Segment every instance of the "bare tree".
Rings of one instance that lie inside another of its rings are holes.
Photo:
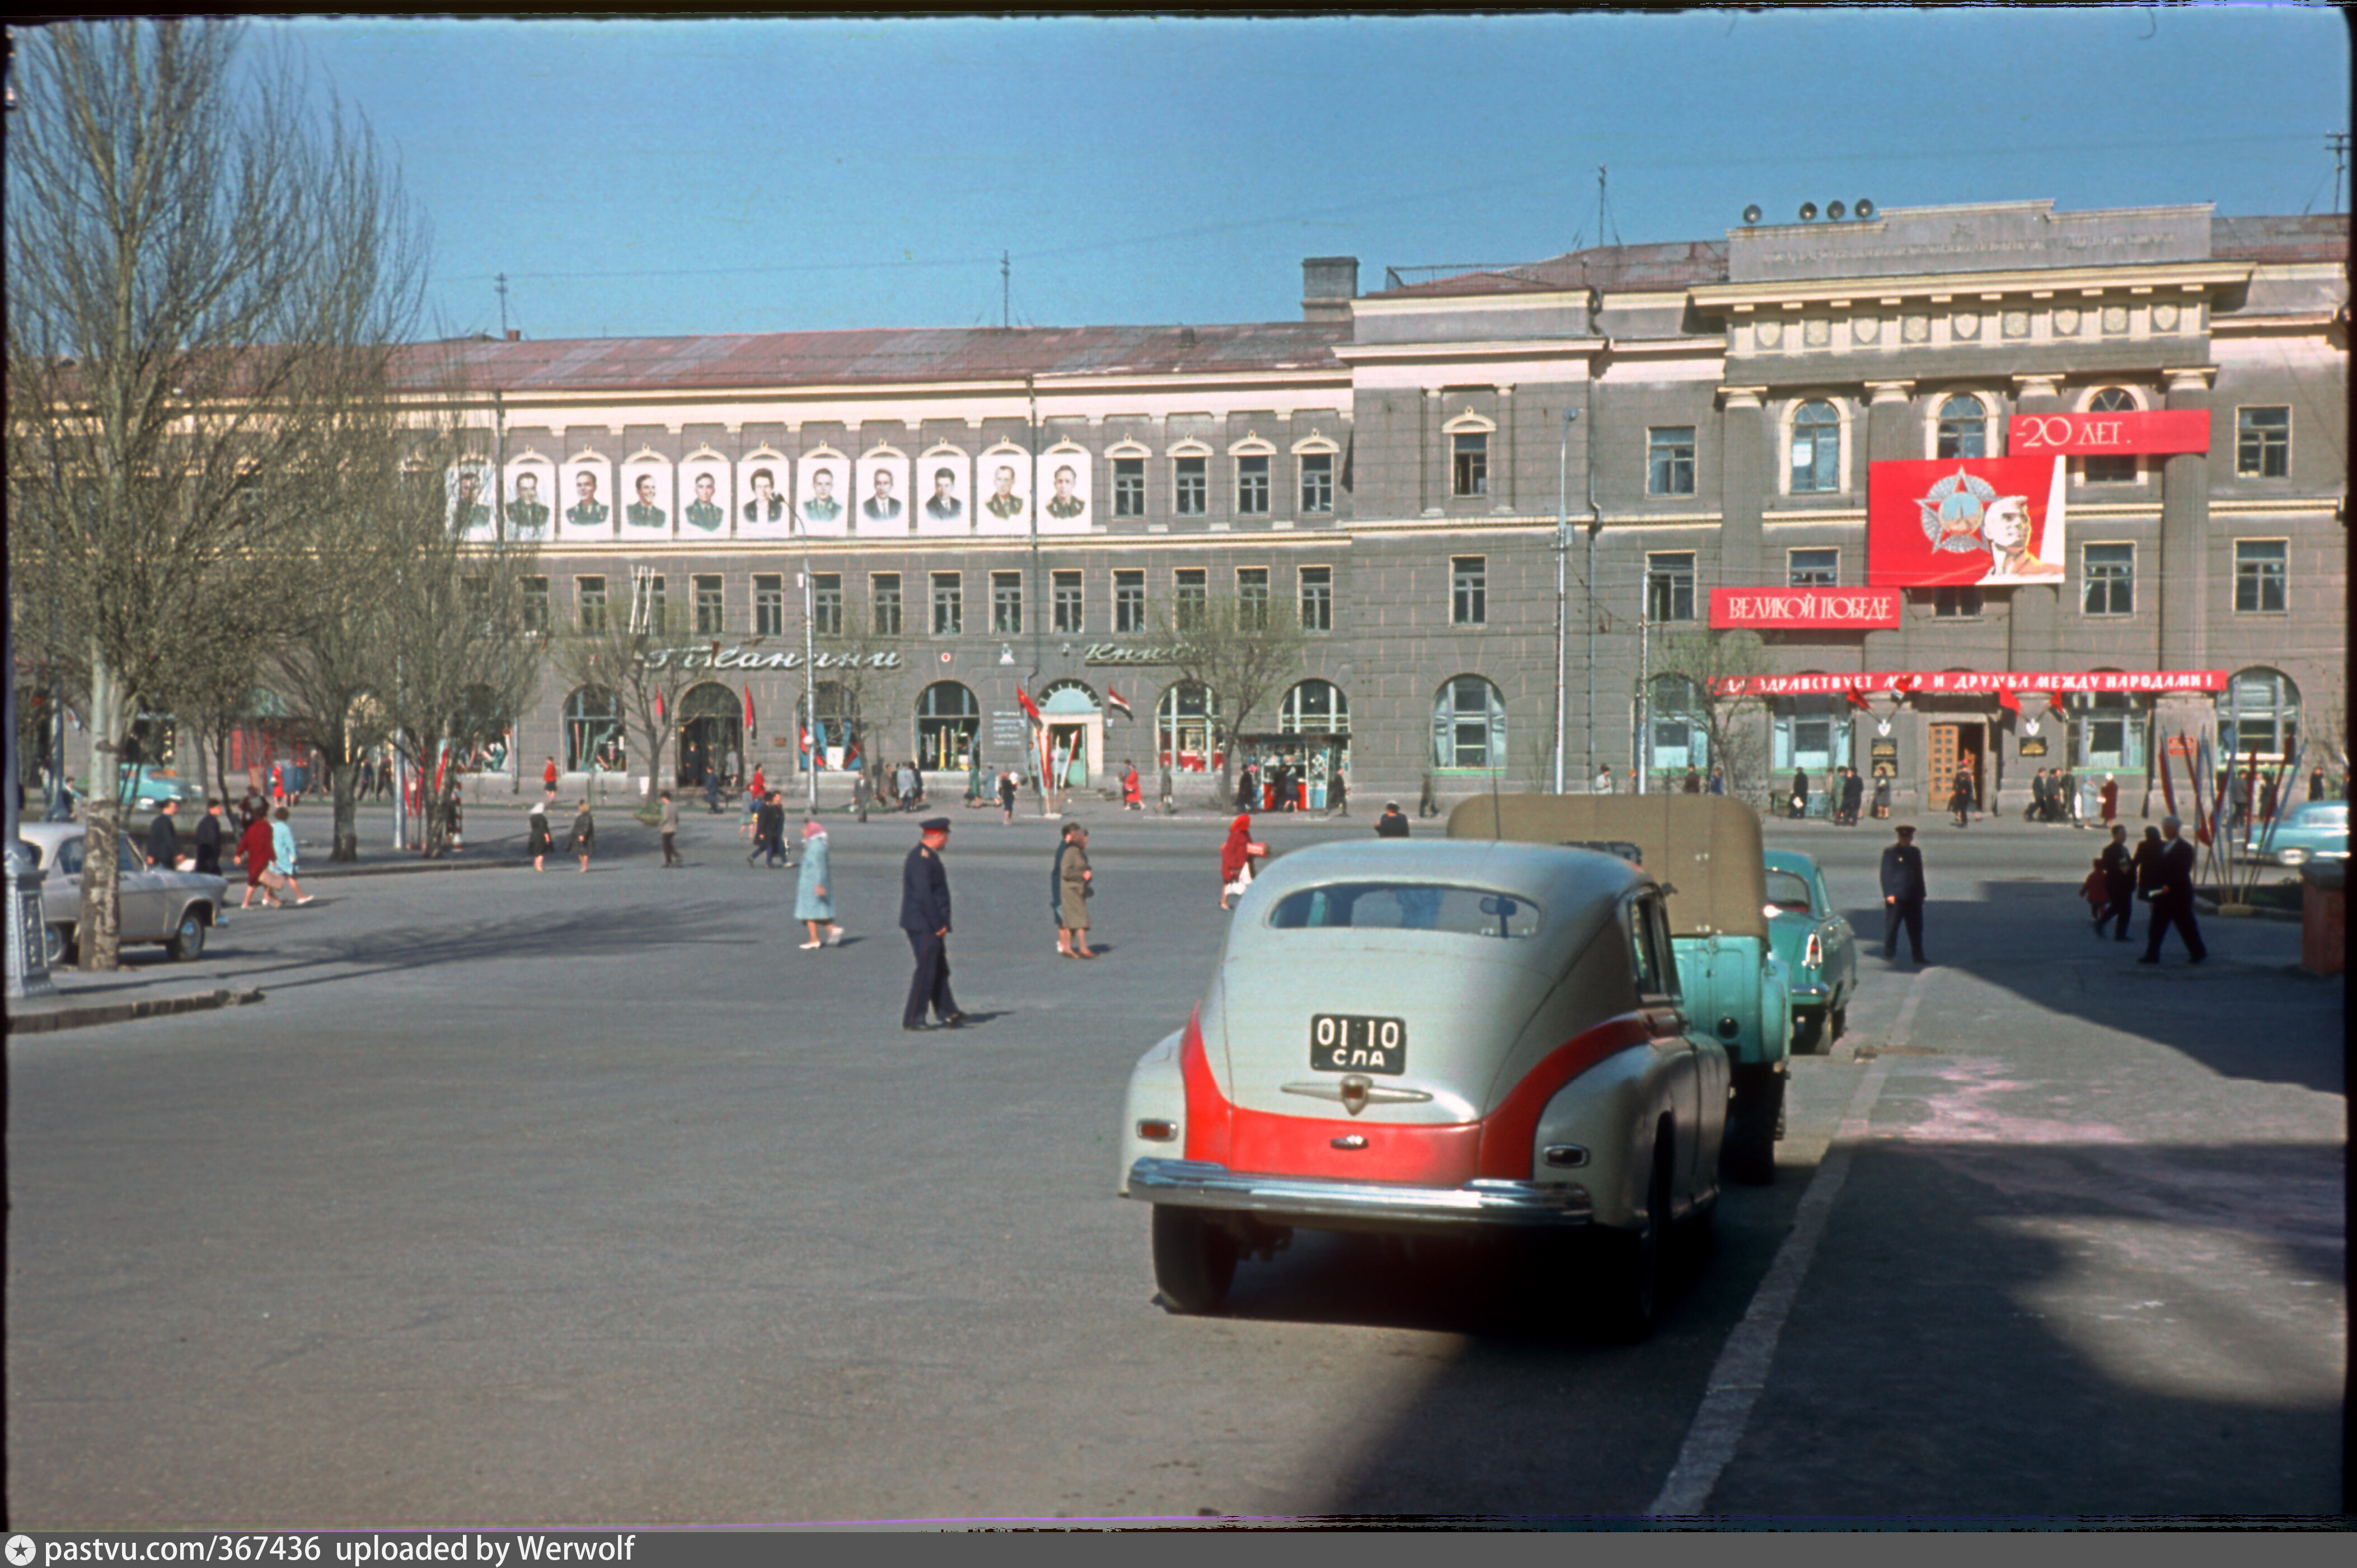
[[[679,654],[688,636],[685,609],[653,593],[651,578],[634,573],[632,596],[628,610],[605,609],[591,624],[578,624],[549,639],[550,657],[560,675],[574,686],[590,686],[612,693],[621,706],[629,754],[643,758],[651,793],[665,787],[661,779],[662,763],[681,726],[681,698],[702,676]]]
[[[1681,678],[1693,685],[1693,705],[1683,716],[1705,729],[1710,761],[1725,768],[1729,794],[1748,798],[1766,786],[1766,761],[1761,722],[1770,706],[1765,697],[1720,693],[1720,682],[1737,678],[1776,673],[1778,668],[1761,639],[1753,631],[1698,629],[1664,638],[1657,645],[1652,660],[1652,679],[1658,683],[1663,676]],[[1659,703],[1652,704],[1655,716],[1660,716]]]
[[[330,460],[338,413],[351,387],[381,385],[389,346],[414,335],[422,276],[423,242],[371,139],[329,106],[317,112],[293,74],[242,56],[233,23],[169,20],[63,23],[16,31],[5,219],[10,577],[16,604],[57,607],[59,656],[72,657],[90,698],[91,831],[112,836],[122,820],[116,764],[143,702],[157,701],[202,646],[265,638],[281,618],[289,527],[302,513],[314,470]],[[83,964],[112,969],[119,961],[119,886],[111,856],[96,855],[84,880]]]
[[[821,716],[848,721],[852,728],[841,740],[847,752],[856,747],[860,768],[877,789],[890,760],[880,742],[887,732],[876,715],[903,713],[909,671],[905,662],[902,639],[877,630],[871,612],[847,607],[838,630],[815,634],[816,665],[811,674]]]
[[[1248,732],[1253,716],[1286,689],[1302,667],[1306,639],[1298,618],[1264,596],[1207,596],[1200,600],[1181,600],[1159,620],[1155,635],[1181,684],[1199,684],[1212,693],[1207,713],[1213,746],[1222,757],[1222,798],[1233,796],[1236,737]]]

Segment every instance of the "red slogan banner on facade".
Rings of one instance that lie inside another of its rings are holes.
[[[1715,587],[1710,594],[1710,626],[1716,628],[1785,629],[1792,628],[1862,629],[1898,628],[1900,624],[1901,595],[1895,590],[1778,587]]]
[[[2065,573],[2063,463],[2051,456],[2033,457],[1881,461],[1868,465],[1868,561],[1870,584],[1877,587],[1996,585],[2059,582]]]
[[[1839,694],[1850,692],[1909,694],[1986,694],[1998,692],[2066,693],[2219,692],[2227,689],[2228,671],[2217,670],[2136,671],[1878,671],[1725,677],[1711,682],[1714,696]]]
[[[2013,456],[2201,454],[2210,450],[2211,413],[2198,409],[2094,413],[2051,413],[2012,415],[2007,425],[2007,451]]]

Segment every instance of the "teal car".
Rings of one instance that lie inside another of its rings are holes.
[[[1846,1029],[1846,1011],[1857,984],[1857,942],[1854,930],[1830,901],[1821,867],[1810,854],[1770,848],[1763,852],[1766,878],[1766,907],[1771,951],[1789,967],[1794,1054],[1824,1054]]]
[[[2289,867],[2298,867],[2310,859],[2347,861],[2348,855],[2348,805],[2346,801],[2309,800],[2288,807],[2269,825],[2254,825],[2244,847],[2255,858]]]

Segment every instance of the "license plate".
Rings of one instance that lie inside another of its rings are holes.
[[[1403,1021],[1396,1018],[1321,1014],[1312,1016],[1310,1030],[1310,1065],[1316,1070],[1396,1075],[1404,1073],[1407,1034]]]

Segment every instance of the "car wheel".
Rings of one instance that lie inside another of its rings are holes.
[[[1792,1048],[1793,1056],[1823,1054],[1827,1047],[1827,1015],[1823,1009],[1810,1009],[1795,1013]]]
[[[1644,1223],[1636,1232],[1603,1235],[1606,1255],[1598,1281],[1598,1291],[1592,1304],[1595,1326],[1603,1336],[1626,1343],[1646,1338],[1657,1320],[1673,1194],[1674,1134],[1666,1124],[1657,1133]]]
[[[1748,1185],[1770,1185],[1775,1177],[1774,1142],[1781,1123],[1785,1079],[1765,1065],[1742,1065],[1732,1070],[1732,1091],[1721,1148],[1721,1168],[1730,1179]]]
[[[62,925],[50,925],[44,928],[44,950],[46,966],[52,968],[64,968],[78,962],[78,946],[72,928]]]
[[[1830,1016],[1832,1038],[1838,1039],[1846,1034],[1846,1005],[1834,1008]]]
[[[166,944],[168,955],[178,961],[189,961],[198,958],[204,950],[209,928],[201,911],[192,908],[184,911],[173,936]]]
[[[1167,1311],[1183,1316],[1214,1313],[1224,1302],[1238,1262],[1237,1246],[1226,1230],[1199,1211],[1157,1204],[1152,1214],[1151,1244],[1155,1278]]]

